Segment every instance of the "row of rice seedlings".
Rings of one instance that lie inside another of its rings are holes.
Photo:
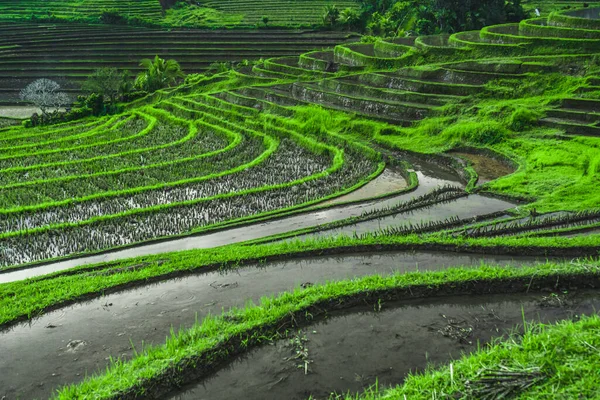
[[[451,185],[445,185],[436,188],[424,195],[413,198],[413,199],[384,207],[364,212],[361,214],[361,218],[365,218],[372,219],[384,217],[413,209],[412,207],[420,208],[443,201],[451,200],[468,195],[463,188]]]
[[[182,120],[177,121],[182,123],[161,122],[155,127],[157,131],[168,129],[170,134],[174,138],[182,138],[182,129],[189,130],[190,139],[172,146],[155,148],[141,153],[126,153],[118,157],[113,157],[109,160],[101,158],[86,162],[35,168],[30,168],[25,171],[18,169],[4,171],[0,176],[0,190],[15,187],[37,185],[52,180],[56,181],[60,180],[81,179],[93,176],[113,174],[130,171],[135,168],[143,169],[168,163],[172,160],[176,162],[189,158],[200,157],[214,149],[224,148],[239,140],[238,135],[226,135],[208,128],[198,128],[190,122]]]
[[[168,151],[182,152],[199,131],[192,128],[192,122],[183,120],[161,110],[146,108],[144,112],[144,118],[151,122],[144,129],[154,136],[158,136],[163,139],[147,147],[126,148],[120,152],[110,153],[93,157],[62,161],[43,162],[31,165],[18,165],[4,169],[0,169],[0,186],[6,187],[24,182],[32,184],[40,180],[90,174],[94,174],[122,169],[135,165],[143,166],[163,162]],[[176,129],[170,130],[161,127],[162,125],[171,126],[183,126],[190,131],[185,135],[181,136],[182,131]]]
[[[106,127],[100,127],[94,130],[77,135],[72,139],[52,140],[41,143],[37,143],[29,145],[17,146],[6,148],[0,148],[0,160],[4,162],[9,161],[14,161],[18,162],[19,158],[35,155],[53,154],[67,152],[80,149],[91,148],[101,144],[116,142],[124,140],[140,135],[140,131],[132,131],[130,136],[123,137],[121,128],[130,122],[138,119],[137,115],[126,115],[112,117]]]
[[[260,181],[252,182],[257,177],[247,178],[242,175],[237,179],[239,172],[232,175],[224,173],[233,170],[237,170],[241,165],[248,164],[265,153],[265,147],[261,139],[255,138],[247,138],[241,146],[236,146],[236,151],[218,154],[215,158],[210,159],[203,165],[195,165],[205,170],[206,174],[202,174],[203,170],[195,170],[193,165],[185,164],[181,169],[181,173],[190,174],[193,178],[197,172],[199,177],[205,176],[208,178],[200,182],[168,186],[107,198],[92,198],[87,201],[72,203],[58,207],[49,207],[38,210],[4,214],[0,218],[0,231],[5,232],[12,232],[65,223],[74,223],[88,220],[92,218],[118,214],[135,209],[143,209],[156,206],[193,200],[241,190],[255,184],[260,186]],[[135,181],[137,173],[133,172],[130,177]],[[211,175],[218,175],[222,175],[211,179]]]
[[[48,137],[43,137],[41,141],[38,137],[30,138],[24,138],[13,140],[7,143],[0,143],[0,158],[9,158],[18,157],[23,154],[37,153],[46,150],[54,150],[67,148],[84,145],[88,142],[99,141],[118,131],[121,125],[136,117],[130,114],[129,116],[115,116],[109,119],[102,124],[98,125],[91,129],[74,129],[69,132],[62,132],[53,134]]]
[[[150,165],[143,167],[133,164],[128,165],[125,169],[89,174],[84,173],[64,179],[52,179],[45,181],[39,181],[20,187],[9,186],[4,188],[0,187],[0,206],[5,208],[19,206],[23,207],[37,204],[55,202],[71,198],[83,198],[105,192],[112,193],[142,187],[148,187],[167,182],[177,182],[212,173],[233,167],[240,157],[246,163],[248,159],[252,159],[257,156],[251,153],[245,157],[242,153],[246,150],[243,143],[236,142],[233,147],[235,154],[230,151],[224,156],[220,150],[227,149],[228,142],[220,134],[208,129],[200,129],[204,134],[198,135],[188,143],[187,151],[197,151],[189,154],[183,159],[167,158],[154,166]],[[182,137],[185,133],[185,126],[159,125],[154,131],[158,133],[165,128],[175,137]],[[144,155],[137,155],[138,159],[143,160]],[[164,154],[165,158],[170,155]]]
[[[499,224],[479,226],[463,234],[463,236],[472,238],[479,237],[488,237],[506,235],[510,235],[518,233],[538,230],[548,228],[560,228],[587,225],[587,224],[600,222],[600,211],[596,210],[588,210],[575,213],[553,215],[536,218],[531,217],[523,220],[523,219],[503,224]]]
[[[24,128],[20,126],[9,134],[4,134],[0,136],[0,146],[4,147],[8,146],[12,143],[21,144],[33,143],[50,139],[57,139],[69,136],[77,135],[83,131],[87,131],[92,130],[101,125],[105,125],[107,121],[113,119],[112,118],[102,118],[91,120],[81,120],[65,124],[46,126],[41,126],[33,128]]]
[[[322,198],[352,186],[372,173],[377,167],[376,163],[351,150],[345,151],[345,161],[342,168],[332,173],[322,173],[320,179],[304,178],[296,183],[292,181],[293,176],[301,172],[306,160],[302,158],[294,158],[299,147],[295,146],[287,151],[278,152],[279,156],[266,163],[258,172],[249,170],[243,181],[248,182],[253,179],[260,179],[273,185],[258,187],[241,193],[235,192],[228,193],[209,200],[174,206],[166,205],[141,213],[132,213],[114,218],[100,219],[92,223],[71,227],[67,227],[9,237],[0,240],[0,265],[5,266],[26,263],[85,252],[97,251],[168,236],[188,233],[202,227],[230,220],[285,208]]]
[[[113,195],[115,196],[120,194],[119,193],[115,191],[113,191],[109,193],[107,192],[107,196],[108,194]],[[53,215],[57,215],[56,210],[52,209],[53,210],[47,210]],[[94,200],[98,198],[100,196],[95,195],[89,200]],[[44,203],[43,208],[48,208],[49,204],[45,204]],[[179,184],[183,184],[187,182],[181,181],[177,183]],[[27,212],[27,215],[31,215],[34,213],[30,212]],[[31,221],[32,218],[26,218],[30,221]],[[71,193],[63,190],[63,192],[67,193]],[[321,150],[323,149],[317,149],[317,152]],[[191,116],[187,115],[185,116],[189,117]],[[18,226],[22,226],[19,223]],[[154,189],[152,188],[147,188],[150,189]],[[44,215],[46,214],[42,214],[40,215]],[[38,207],[41,208],[43,207]]]
[[[506,215],[505,211],[501,211],[490,214],[483,215],[462,219],[456,216],[452,216],[438,221],[425,221],[418,223],[414,223],[410,222],[405,225],[394,227],[388,227],[369,234],[371,237],[390,236],[401,236],[415,234],[432,233],[444,231],[458,227],[464,226],[466,224],[471,224],[486,220],[494,219]],[[441,203],[453,200],[451,199],[440,199]],[[429,204],[424,207],[432,206],[434,204]]]
[[[284,139],[279,149],[262,163],[255,167],[247,169],[243,168],[234,174],[225,174],[196,183],[159,189],[106,199],[97,199],[85,202],[72,204],[68,206],[47,208],[39,211],[5,214],[0,219],[0,224],[3,232],[24,230],[54,224],[80,222],[96,217],[119,214],[134,209],[141,209],[174,203],[178,203],[246,190],[256,187],[279,184],[313,175],[326,169],[330,161],[328,157],[316,156],[288,139]],[[239,148],[252,160],[263,154],[264,147],[261,140],[256,139],[247,141],[245,146]],[[238,169],[241,165],[236,163],[237,159],[233,158],[233,168]],[[276,169],[282,169],[286,174],[275,174]],[[230,159],[229,155],[224,155],[223,159]],[[293,162],[286,166],[286,160]],[[265,167],[267,172],[262,171]]]
[[[36,153],[23,153],[17,158],[0,158],[0,172],[5,169],[14,169],[33,166],[41,164],[49,164],[55,162],[59,163],[67,161],[78,160],[116,153],[135,146],[141,143],[155,141],[155,135],[149,135],[152,119],[149,117],[141,116],[136,118],[127,120],[118,131],[113,132],[114,136],[107,143],[100,143],[90,144],[70,149],[57,149],[47,150]]]

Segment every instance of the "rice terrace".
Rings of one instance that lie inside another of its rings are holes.
[[[436,399],[600,399],[600,2],[557,0],[0,0],[0,399],[310,399],[315,400]]]

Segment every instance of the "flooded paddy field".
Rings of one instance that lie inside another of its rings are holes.
[[[535,264],[546,260],[529,257],[489,256],[434,252],[405,252],[333,257],[321,257],[254,265],[229,271],[204,273],[120,292],[59,309],[0,333],[0,347],[6,356],[0,359],[0,395],[11,398],[34,398],[47,397],[59,386],[80,381],[87,375],[105,368],[111,357],[129,359],[133,354],[133,347],[139,351],[144,344],[162,344],[172,328],[188,327],[208,314],[217,314],[232,307],[240,307],[250,300],[257,301],[262,297],[311,285],[375,274],[388,275],[401,272],[439,270],[456,266],[478,266],[482,263],[518,266]]]
[[[476,350],[495,338],[501,338],[511,332],[522,332],[524,323],[537,322],[550,323],[596,313],[600,304],[600,292],[576,292],[565,294],[530,294],[447,297],[432,299],[423,299],[381,304],[381,310],[374,310],[373,306],[331,313],[323,320],[292,332],[289,337],[255,349],[237,358],[204,380],[176,391],[170,398],[179,400],[244,398],[249,399],[305,399],[309,397],[316,399],[328,399],[331,394],[358,393],[377,383],[381,387],[400,384],[409,373],[417,373],[432,365],[444,364]]]

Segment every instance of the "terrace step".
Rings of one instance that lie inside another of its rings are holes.
[[[265,69],[259,66],[253,66],[252,68],[252,72],[258,76],[261,77],[265,78],[282,79],[295,79],[299,78],[296,75],[279,72]]]
[[[292,97],[292,85],[287,85],[288,89],[280,85],[271,87],[255,88],[245,88],[237,90],[236,93],[239,93],[243,96],[254,99],[258,102],[264,102],[273,103],[281,107],[291,107],[301,105],[307,105],[311,103]],[[356,114],[396,125],[409,126],[413,124],[413,121],[390,118],[386,115],[374,114],[366,112],[351,111]],[[322,104],[329,109],[343,111],[349,111],[346,107],[340,106],[333,104]],[[241,100],[237,99],[239,103],[247,106],[254,107],[246,100]],[[280,113],[285,114],[282,110],[276,110]]]
[[[430,94],[408,91],[383,88],[368,86],[359,84],[355,78],[351,77],[345,78],[325,79],[316,83],[325,90],[332,91],[336,93],[354,96],[364,96],[381,100],[428,104],[436,106],[440,106],[452,101],[457,101],[463,98],[459,96]]]
[[[300,65],[300,59],[297,55],[292,57],[273,58],[265,61],[264,64],[263,69],[270,71],[296,76],[306,75],[313,76],[326,76],[330,74],[329,72],[302,68]]]
[[[398,57],[391,57],[386,53],[381,53],[378,47],[371,43],[353,43],[355,44],[339,45],[334,48],[335,62],[349,65],[355,67],[390,68],[399,68],[408,64],[412,58],[411,55],[416,54],[416,50],[409,51]]]
[[[540,123],[545,126],[561,129],[565,131],[566,133],[575,135],[590,136],[600,137],[600,128],[590,125],[581,124],[581,122],[576,120],[572,120],[556,118],[549,117],[551,118],[544,118],[540,119]]]
[[[561,101],[562,108],[571,109],[582,110],[586,110],[592,112],[600,112],[600,100],[592,99],[571,98],[569,99],[565,99]]]
[[[591,112],[583,111],[579,109],[570,109],[563,108],[559,109],[548,110],[546,114],[549,118],[553,118],[568,121],[576,122],[582,124],[591,124],[600,121],[600,112]]]
[[[378,53],[379,55],[392,58],[402,56],[406,54],[410,51],[415,48],[415,42],[418,37],[412,36],[414,37],[392,38],[388,38],[377,41],[374,45],[374,51]]]
[[[327,107],[332,106],[348,111],[373,116],[377,116],[396,121],[401,124],[405,124],[409,121],[413,121],[422,119],[431,112],[434,107],[428,104],[390,101],[367,97],[355,97],[343,94],[327,91],[317,85],[302,83],[294,83],[292,93],[294,98],[309,102],[321,104]]]
[[[521,21],[519,25],[519,33],[524,36],[541,37],[549,37],[571,39],[600,39],[600,30],[583,29],[579,29],[576,27],[564,27],[553,25],[548,25],[548,18],[536,18]]]
[[[462,96],[467,96],[479,93],[485,88],[480,85],[456,84],[424,79],[420,79],[403,76],[393,73],[371,73],[358,76],[359,82],[372,86],[430,94]]]
[[[514,75],[531,73],[550,72],[555,72],[557,69],[554,64],[547,62],[524,61],[514,60],[495,60],[491,61],[467,61],[444,65],[444,67],[456,70],[473,72],[494,73],[499,73],[509,75]]]

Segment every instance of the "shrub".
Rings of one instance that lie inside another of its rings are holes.
[[[510,128],[514,131],[519,132],[526,130],[536,125],[542,116],[539,112],[530,109],[524,108],[517,108],[511,115],[509,119],[509,124]]]
[[[442,136],[455,143],[463,142],[475,145],[490,145],[500,142],[508,136],[508,131],[501,123],[494,121],[487,121],[483,122],[477,121],[467,121],[448,127],[442,132]]]
[[[100,16],[100,20],[102,23],[109,24],[127,24],[128,22],[127,18],[119,14],[118,10],[114,9],[106,9],[101,12]]]

